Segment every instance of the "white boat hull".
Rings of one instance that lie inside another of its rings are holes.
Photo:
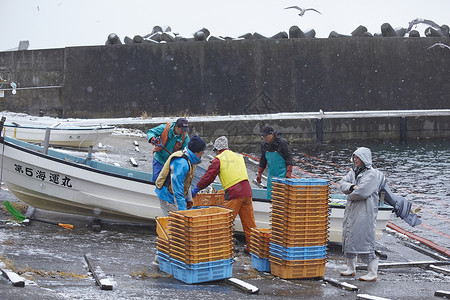
[[[92,126],[90,127],[53,127],[55,128],[48,127],[51,129],[49,145],[59,147],[84,148],[95,145],[114,132],[114,126]],[[13,126],[5,125],[3,128],[3,135],[9,136],[19,140],[37,144],[42,144],[45,139],[45,135],[47,127],[39,126]]]
[[[64,160],[58,159],[49,155],[39,154],[6,144],[3,149],[2,170],[3,181],[11,192],[22,201],[34,207],[46,210],[102,217],[111,217],[119,219],[133,219],[137,221],[149,220],[161,215],[159,200],[155,193],[155,186],[150,182],[151,174],[147,173],[148,180],[142,179],[137,180],[136,176],[145,172],[130,170],[129,174],[119,176],[107,171],[97,171],[92,167],[71,161],[70,155],[62,154],[68,158]],[[109,170],[126,170],[126,169],[109,165]],[[50,150],[49,154],[55,152]]]

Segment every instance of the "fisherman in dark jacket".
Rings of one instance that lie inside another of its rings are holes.
[[[292,176],[292,171],[293,163],[292,154],[290,150],[289,145],[286,139],[282,138],[279,132],[274,130],[271,126],[265,126],[260,133],[261,137],[264,139],[261,144],[261,156],[256,181],[261,184],[262,173],[268,164],[267,196],[269,200],[271,198],[272,184],[272,177],[291,178]]]

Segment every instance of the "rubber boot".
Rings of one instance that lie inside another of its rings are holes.
[[[368,274],[365,275],[359,278],[360,280],[365,281],[376,281],[377,279],[377,275],[379,259],[378,257],[369,262],[367,269],[368,267]]]
[[[347,260],[347,270],[340,272],[340,275],[343,276],[353,276],[355,275],[356,267],[357,257],[350,259]]]

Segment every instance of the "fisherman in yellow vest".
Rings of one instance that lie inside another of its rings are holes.
[[[163,215],[168,217],[170,211],[184,210],[192,208],[193,203],[189,199],[189,193],[195,171],[196,165],[200,163],[207,144],[199,137],[195,135],[190,140],[188,146],[182,150],[174,152],[166,161],[155,183],[156,187],[155,191],[160,199],[160,204]]]
[[[201,190],[210,185],[218,175],[225,192],[225,201],[223,206],[234,210],[233,215],[233,221],[239,214],[247,243],[246,249],[249,253],[250,243],[251,228],[256,227],[252,202],[252,192],[248,177],[244,159],[240,154],[228,150],[228,140],[224,135],[215,140],[213,151],[217,154],[205,173],[192,191],[193,198]]]

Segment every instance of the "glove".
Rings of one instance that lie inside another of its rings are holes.
[[[193,187],[195,188],[191,190],[191,193],[193,199],[199,191],[200,190],[196,187]]]
[[[288,165],[286,168],[287,168],[287,172],[286,173],[285,178],[292,178],[292,165]]]
[[[192,201],[188,201],[187,200],[186,205],[187,210],[191,209],[193,206],[193,202]]]
[[[263,167],[259,167],[258,169],[258,173],[256,179],[257,182],[260,183],[261,183],[261,180],[262,174],[264,170],[264,169]]]
[[[149,141],[149,143],[153,144],[153,143],[156,139],[156,137],[152,137]]]

